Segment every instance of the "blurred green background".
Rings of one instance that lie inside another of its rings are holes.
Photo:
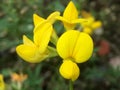
[[[23,82],[22,89],[23,90],[68,90],[68,81],[62,78],[59,73],[58,71],[59,67],[62,62],[61,58],[57,57],[53,58],[51,58],[41,63],[36,64],[32,64],[25,62],[17,55],[15,51],[15,47],[19,44],[22,43],[22,37],[25,33],[29,38],[32,38],[33,28],[33,14],[35,13],[45,18],[51,13],[55,11],[59,11],[62,13],[69,2],[71,0],[1,0],[0,3],[0,73],[4,75],[4,80],[6,84],[7,90],[17,90],[16,87],[11,80],[11,73],[23,73],[28,75],[27,79]],[[102,35],[98,35],[94,33],[93,33],[92,37],[94,40],[94,45],[95,47],[93,55],[91,59],[86,63],[80,64],[79,66],[81,70],[81,75],[80,75],[78,80],[75,81],[74,86],[75,90],[120,90],[120,56],[120,17],[120,8],[119,10],[120,5],[120,1],[118,0],[72,0],[75,4],[80,14],[82,9],[91,12],[97,20],[101,20],[103,24],[102,28],[103,32]],[[58,34],[59,36],[63,31],[62,32],[63,27],[58,21],[55,26],[55,27]],[[100,50],[101,46],[103,51],[107,49],[108,52],[103,54],[99,54]]]

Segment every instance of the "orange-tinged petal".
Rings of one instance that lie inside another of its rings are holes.
[[[31,40],[26,37],[28,36],[23,35],[23,43],[26,45],[30,46],[34,46],[34,44]]]
[[[13,73],[12,72],[11,77],[12,81],[16,81],[21,83],[25,80],[26,80],[28,76],[26,75],[28,74],[19,73],[21,74]]]
[[[75,62],[80,63],[82,63],[86,61],[91,57],[93,50],[93,40],[92,39],[88,34],[81,32],[79,35],[79,37],[77,39],[76,45],[75,45],[73,53],[73,56],[75,60]]]
[[[53,28],[51,24],[45,21],[44,21],[38,25],[37,26],[36,28],[35,26],[34,33],[34,42],[37,46],[38,48],[39,46],[39,51],[40,53],[44,53],[44,52],[46,49],[50,40],[51,36],[52,36]]]
[[[43,55],[40,54],[37,47],[36,47],[25,45],[22,44],[22,45],[17,46],[16,49],[18,55],[23,59],[28,62],[32,63],[36,63],[40,62],[47,57],[47,56],[43,54]]]
[[[56,20],[56,17],[60,15],[60,12],[56,11],[54,12],[48,16],[47,20],[50,22],[51,22],[52,25]]]
[[[33,14],[33,21],[35,26],[36,26],[41,22],[45,20],[45,19],[41,17],[36,14]]]
[[[75,63],[70,60],[64,60],[64,61],[60,67],[59,71],[62,76],[67,79],[72,79],[70,80],[75,81],[78,77],[80,73],[79,67],[78,67],[76,63]]]
[[[79,35],[79,31],[75,31],[71,30],[69,31],[68,31],[63,34],[62,35],[58,40],[57,45],[57,51],[58,53],[63,59],[72,58],[73,51],[78,37]]]
[[[65,9],[64,14],[63,12],[63,17],[70,21],[78,18],[78,12],[73,2],[71,0]]]

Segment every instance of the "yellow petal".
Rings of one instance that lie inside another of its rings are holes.
[[[48,16],[47,20],[50,22],[51,22],[52,25],[56,20],[56,17],[60,15],[60,12],[56,11],[54,12]]]
[[[72,22],[68,22],[70,21],[65,18],[61,16],[57,16],[56,19],[62,21],[63,22],[70,23]]]
[[[34,43],[24,35],[23,36],[23,42],[25,45],[34,46]]]
[[[72,58],[75,62],[80,63],[84,62],[88,60],[92,54],[93,48],[93,42],[91,38],[88,34],[73,30],[71,30],[66,32],[58,39],[57,46],[57,51],[58,53],[63,59]]]
[[[74,48],[73,55],[73,56],[75,60],[75,62],[80,63],[82,63],[86,61],[91,57],[93,50],[93,42],[92,38],[87,34],[82,32],[78,35],[80,36],[78,37]]]
[[[85,23],[89,21],[86,19],[80,18],[78,19],[73,20],[70,22],[74,24],[75,23]]]
[[[71,30],[69,31],[68,31],[63,34],[62,35],[58,40],[57,45],[57,51],[58,53],[63,59],[72,58],[72,56],[75,44],[76,44],[77,39],[79,35],[79,31],[75,31]]]
[[[37,26],[40,22],[45,20],[45,19],[41,17],[36,14],[33,14],[33,21],[35,26]]]
[[[100,21],[96,21],[92,23],[92,26],[91,24],[92,29],[96,29],[101,27],[102,26],[102,22]]]
[[[83,29],[83,33],[84,32],[88,34],[92,34],[93,30],[92,29],[88,27],[84,27]]]
[[[57,18],[57,20],[61,20],[63,22],[64,26],[66,29],[67,30],[74,29],[74,28],[77,22],[78,23],[84,23],[82,24],[87,23],[88,23],[88,19],[81,19],[83,18],[76,19],[69,21],[63,17],[59,16],[55,18]]]
[[[63,22],[64,26],[67,31],[73,29],[74,29],[76,24],[69,23]]]
[[[59,71],[62,76],[67,79],[72,79],[70,80],[75,81],[78,77],[80,73],[79,67],[78,67],[76,63],[75,63],[70,60],[64,60],[64,61],[60,67]]]
[[[78,12],[73,2],[71,0],[65,9],[64,14],[63,12],[63,17],[70,21],[78,18]]]
[[[85,26],[90,27],[91,27],[91,26],[95,19],[93,18],[95,17],[90,17],[85,20],[87,21],[80,24],[84,27],[87,27]]]
[[[69,30],[74,28],[75,26],[74,22],[73,24],[72,21],[70,21],[63,17],[59,16],[56,17],[57,20],[61,20],[63,23],[66,30]]]
[[[0,90],[5,90],[5,84],[3,79],[3,75],[1,73],[0,76]]]
[[[46,49],[50,40],[51,36],[52,36],[53,28],[51,24],[45,21],[44,21],[38,25],[37,26],[36,28],[35,26],[34,33],[34,41],[37,46],[38,47],[39,47],[40,54],[41,53],[43,53]]]
[[[40,62],[47,57],[46,55],[42,54],[40,54],[37,47],[25,45],[22,44],[22,45],[17,46],[16,49],[17,54],[23,59],[28,62],[32,63],[36,63]]]

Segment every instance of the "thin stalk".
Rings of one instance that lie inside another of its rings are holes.
[[[69,90],[73,90],[73,81],[71,79],[69,82]]]

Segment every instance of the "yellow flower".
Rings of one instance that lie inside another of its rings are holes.
[[[99,29],[102,25],[102,22],[100,21],[95,21],[86,25],[84,23],[83,28],[83,32],[90,34],[91,34],[95,31],[93,30],[97,30],[98,27]]]
[[[66,70],[67,68],[71,67],[75,67],[77,70],[77,66],[74,64],[73,66],[72,63],[70,67],[67,61],[66,64],[65,63],[64,65],[64,61],[72,60],[70,61],[77,63],[82,63],[86,61],[91,57],[93,50],[93,43],[92,39],[88,34],[81,32],[73,30],[71,30],[66,32],[58,39],[57,46],[57,51],[59,55],[63,58],[63,68],[64,66],[65,71],[70,72],[68,69],[68,71]],[[66,79],[70,78],[72,79],[73,77],[75,81],[75,79],[77,79],[79,72],[78,70],[74,72],[74,75],[71,75],[71,77],[68,75],[68,77],[66,73],[65,76],[62,71],[64,71],[64,70],[60,70],[60,72],[63,77],[63,74]],[[72,70],[71,72],[73,73]]]
[[[88,22],[81,23],[81,24],[83,28],[83,32],[90,34],[92,34],[95,29],[96,31],[96,29],[101,27],[102,26],[102,22],[100,21],[95,21],[95,19],[89,12],[83,11],[81,12],[83,13],[81,13],[84,19],[85,18]]]
[[[3,79],[3,75],[0,74],[0,90],[5,90],[5,84]]]
[[[44,21],[48,22],[52,24],[56,21],[56,17],[60,15],[60,12],[56,11],[52,13],[46,18],[48,19],[45,19],[37,15],[38,14],[33,14],[33,20],[35,28],[37,26],[38,26]],[[56,33],[54,29],[53,31],[51,39],[51,42],[56,45],[58,38],[57,34]],[[34,32],[35,32],[35,31],[34,30]]]
[[[23,59],[28,62],[32,63],[36,63],[41,61],[48,57],[49,53],[48,48],[48,44],[50,40],[53,30],[53,28],[51,24],[45,21],[42,22],[42,23],[35,27],[34,32],[34,37],[32,42],[30,39],[28,39],[24,34],[23,39],[23,44],[17,46],[16,49],[18,55]]]
[[[78,16],[78,12],[73,2],[71,0],[65,9],[63,14],[63,18],[62,16],[58,16],[57,19],[62,21],[64,25],[64,27],[67,29],[65,30],[73,29],[75,27],[76,23],[78,23],[86,21],[85,19],[79,19]]]

